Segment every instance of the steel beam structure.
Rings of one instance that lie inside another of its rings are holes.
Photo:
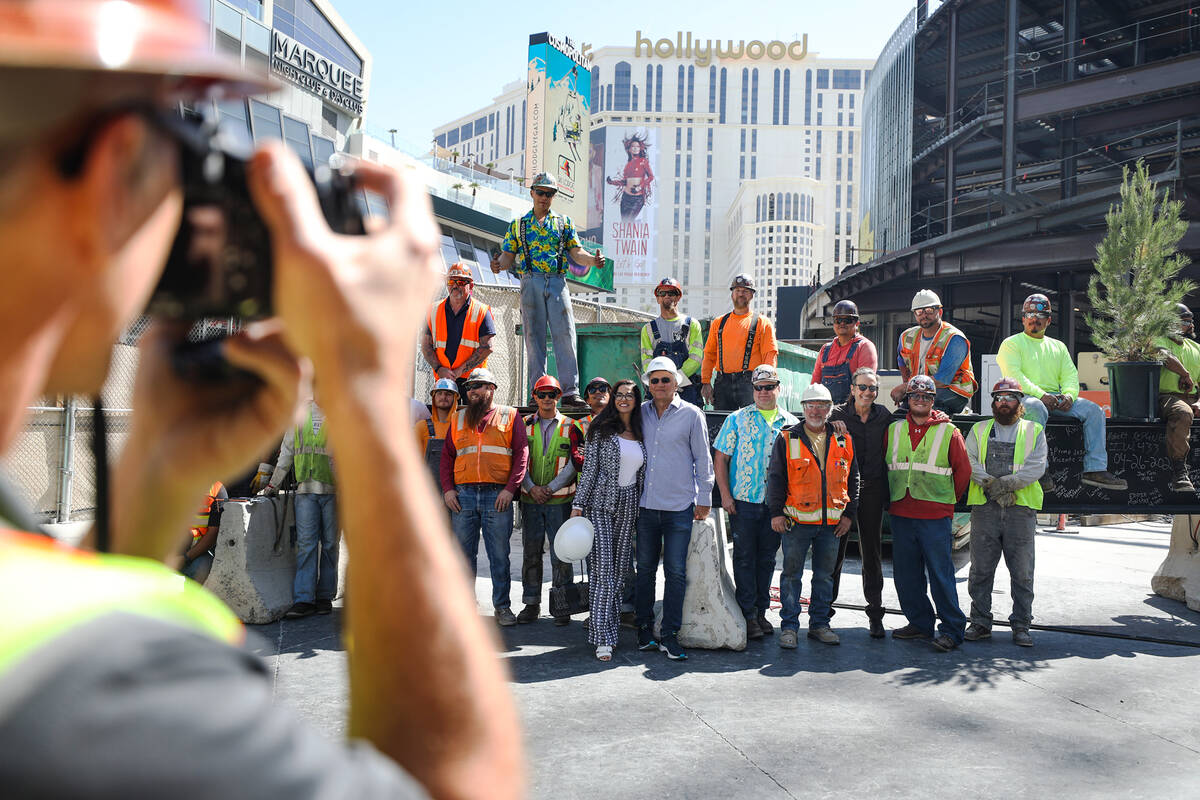
[[[1006,0],[1005,52],[1004,67],[1005,88],[1004,93],[1005,100],[1002,148],[1002,166],[1004,191],[1011,193],[1015,191],[1017,102],[1016,97],[1016,67],[1020,12],[1020,0]]]

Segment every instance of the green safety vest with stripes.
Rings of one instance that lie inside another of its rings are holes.
[[[234,645],[242,644],[246,634],[240,621],[224,603],[201,586],[153,560],[124,556],[96,554],[67,547],[46,537],[0,529],[0,583],[9,597],[18,598],[18,602],[8,605],[0,625],[0,676],[45,644],[109,613],[123,613],[173,623]]]
[[[948,457],[950,445],[956,427],[949,421],[930,426],[914,451],[911,445],[908,418],[890,423],[886,458],[891,502],[901,500],[907,492],[918,500],[954,505],[956,501],[953,473]]]
[[[576,422],[562,414],[556,414],[557,424],[553,430],[548,447],[543,448],[542,429],[538,415],[534,413],[526,422],[529,440],[529,458],[528,467],[530,479],[535,486],[547,486],[570,462],[570,447],[569,430]],[[576,486],[574,482],[554,492],[547,504],[560,504],[568,502],[574,494]]]
[[[318,433],[313,433],[313,416],[310,408],[305,424],[295,432],[293,465],[297,482],[302,483],[313,480],[330,485],[335,483],[332,466],[332,461],[327,443],[327,428],[323,423]]]
[[[1019,420],[1014,448],[1012,471],[1016,472],[1031,454],[1042,431],[1042,426],[1031,420]],[[1014,492],[1015,503],[1036,510],[1040,510],[1043,502],[1043,489],[1037,480],[1029,485]],[[986,464],[986,454],[989,435],[994,423],[994,418],[977,422],[972,428],[969,434],[975,438],[981,464]],[[968,489],[967,505],[985,505],[987,498],[983,489],[973,478]]]

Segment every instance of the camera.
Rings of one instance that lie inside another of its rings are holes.
[[[212,122],[193,114],[173,117],[167,122],[180,145],[184,205],[181,223],[162,275],[147,309],[152,316],[177,321],[196,321],[210,316],[251,320],[272,315],[272,247],[268,231],[251,199],[247,184],[247,169],[252,150],[248,142],[240,142]],[[309,171],[324,216],[334,233],[365,235],[365,200],[351,172],[338,165],[318,164]]]

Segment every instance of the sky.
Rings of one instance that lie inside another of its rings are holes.
[[[469,0],[418,3],[413,0],[333,0],[335,8],[371,53],[374,59],[366,117],[368,131],[386,140],[388,129],[397,128],[397,146],[414,153],[429,149],[434,127],[490,104],[506,83],[524,78],[528,35],[545,31],[593,46],[632,46],[637,31],[650,40],[675,37],[676,31],[693,32],[693,38],[791,42],[807,32],[809,53],[827,57],[876,58],[903,17],[915,4],[910,0],[757,0],[749,3],[701,1],[691,3],[563,0],[545,3]]]

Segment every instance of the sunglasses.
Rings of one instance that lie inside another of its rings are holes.
[[[1020,399],[1018,395],[1006,393],[992,395],[993,402],[1002,402],[1000,401],[1016,402]]]
[[[636,396],[632,393],[625,392],[621,392],[614,395],[615,400],[620,401],[626,400],[631,401],[636,400]]]
[[[916,393],[910,393],[908,396],[910,400],[918,400],[932,402],[935,398],[936,394],[918,392]]]
[[[915,314],[930,313],[936,313],[941,310],[941,306],[934,306],[930,307],[924,307],[913,310]]]
[[[840,316],[834,318],[834,324],[852,324],[856,322],[858,318],[846,316]]]
[[[1032,312],[1023,313],[1022,317],[1026,319],[1036,319],[1041,320],[1050,319],[1050,313]]]
[[[680,297],[682,293],[675,291],[666,291],[664,292],[657,292],[654,294],[658,297]]]
[[[538,399],[553,399],[558,397],[560,393],[553,391],[540,391],[535,393],[535,397]]]
[[[858,384],[854,384],[855,388],[863,392],[878,393],[879,389],[880,388],[876,385]]]
[[[586,394],[591,395],[595,395],[608,393],[610,391],[610,387],[606,386],[598,386],[594,387],[586,388]]]
[[[777,383],[772,383],[768,384],[764,384],[756,385],[753,387],[755,391],[772,391],[780,385]]]
[[[653,385],[669,383],[675,379],[668,377],[663,377],[661,378],[650,378],[649,383]]]
[[[452,279],[448,281],[448,286],[453,287],[464,287],[472,284],[472,282],[464,279]]]
[[[534,189],[533,192],[536,196],[541,197],[553,197],[557,193],[553,190]]]

